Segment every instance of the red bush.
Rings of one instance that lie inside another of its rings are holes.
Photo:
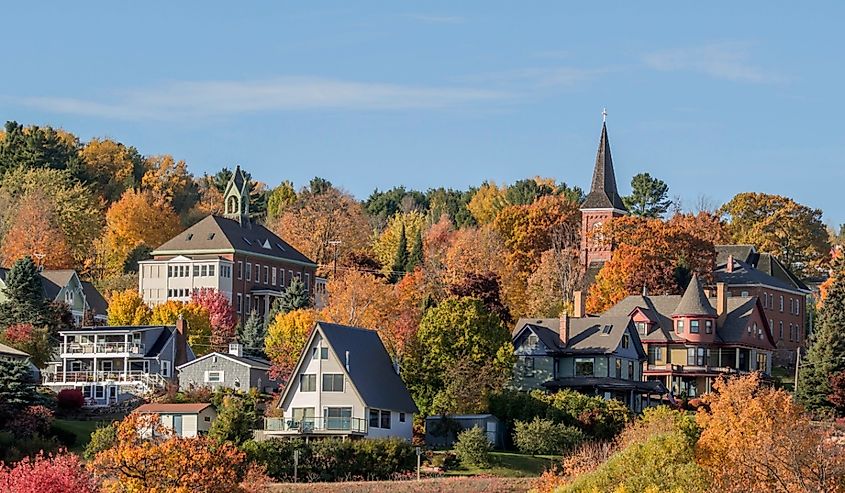
[[[8,421],[7,426],[16,436],[31,436],[35,434],[39,434],[45,436],[49,431],[54,419],[53,413],[49,408],[39,405],[33,405],[26,408],[14,416]]]
[[[27,323],[12,324],[7,328],[3,335],[4,339],[11,344],[25,344],[31,342],[32,338],[32,334],[34,329],[32,325]]]
[[[12,467],[0,466],[0,491],[7,493],[97,493],[99,489],[96,479],[82,465],[78,457],[72,454],[60,454],[55,456],[38,454],[34,459],[24,459]]]
[[[57,397],[57,406],[62,409],[67,410],[76,410],[81,408],[84,403],[84,395],[80,389],[72,388],[74,389],[64,389],[58,392]]]

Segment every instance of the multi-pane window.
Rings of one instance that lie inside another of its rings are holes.
[[[699,333],[699,320],[691,320],[690,323],[690,333]]]
[[[246,279],[247,281],[251,281],[252,273],[252,264],[249,262],[247,262],[246,265]]]
[[[323,374],[322,379],[322,392],[344,392],[344,378],[343,374]]]
[[[622,377],[622,361],[620,358],[616,358],[615,361],[616,378],[621,379]]]
[[[702,347],[688,347],[687,350],[687,365],[692,366],[705,366],[707,360],[708,354],[706,349]]]
[[[534,377],[534,358],[529,356],[525,356],[523,360],[523,377]]]
[[[759,352],[757,354],[757,359],[756,363],[757,365],[756,369],[760,371],[767,371],[767,356],[765,353]]]
[[[784,325],[782,320],[780,321],[779,322],[779,340],[782,340],[784,337]]]
[[[575,358],[574,364],[575,366],[575,376],[594,376],[594,358]]]
[[[269,267],[265,265],[263,268],[264,270],[264,277],[263,281],[265,285],[269,284]]]
[[[239,280],[243,278],[243,263],[242,261],[238,261],[237,264],[237,277]]]
[[[300,377],[300,392],[316,392],[316,374],[301,374]]]
[[[782,295],[780,295],[779,302],[779,306],[780,312],[783,312],[784,310],[784,296]]]
[[[628,365],[628,379],[630,380],[634,380],[634,362],[629,360]]]
[[[379,428],[380,424],[380,411],[377,409],[369,409],[369,427],[374,428]]]
[[[277,268],[273,266],[272,271],[271,283],[274,287],[277,283]]]
[[[223,382],[223,371],[207,371],[205,377],[205,383],[218,383]]]
[[[193,276],[196,277],[200,276],[200,265],[194,265],[193,268]]]
[[[678,320],[676,323],[676,331],[678,334],[682,334],[684,330],[684,320]]]
[[[705,332],[708,334],[712,333],[713,325],[713,321],[711,320],[705,320]]]
[[[292,408],[292,417],[294,422],[298,424],[304,422],[313,424],[315,416],[315,408],[311,407],[309,408]]]
[[[663,348],[660,346],[649,345],[648,350],[648,363],[653,365],[658,361],[663,361]]]
[[[630,345],[629,337],[626,333],[626,335],[623,335],[621,344],[622,346],[622,348],[628,348]]]
[[[208,266],[208,275],[210,276],[214,276],[215,274],[215,264],[214,266],[213,264]]]
[[[382,410],[381,413],[381,417],[380,428],[385,429],[390,429],[391,427],[391,412],[387,410]]]
[[[243,312],[243,301],[242,294],[238,292],[237,297],[237,310],[238,314]]]

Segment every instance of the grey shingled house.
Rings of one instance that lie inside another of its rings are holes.
[[[214,389],[222,387],[245,391],[254,388],[263,393],[270,393],[276,390],[278,383],[269,377],[270,362],[262,358],[244,355],[240,344],[233,343],[229,345],[229,353],[213,352],[177,367],[179,380],[179,388],[183,391],[193,387],[210,387]]]

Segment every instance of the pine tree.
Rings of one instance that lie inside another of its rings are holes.
[[[48,325],[52,320],[50,308],[45,300],[41,277],[36,266],[30,257],[25,257],[15,262],[7,275],[5,293],[7,300],[0,305],[0,327],[5,327],[17,323],[27,323],[37,326]]]
[[[413,272],[416,267],[422,267],[424,260],[423,246],[422,231],[417,230],[411,252],[406,265],[405,272]]]
[[[408,263],[408,254],[406,230],[404,224],[402,224],[398,243],[393,263],[391,269],[390,278],[392,282],[398,282],[404,275],[405,268]]]
[[[254,309],[241,328],[238,335],[239,341],[243,346],[243,350],[245,354],[264,357],[264,342],[266,334],[266,327]]]
[[[278,300],[279,310],[282,313],[287,313],[296,309],[307,308],[311,306],[311,299],[304,283],[298,278],[293,278],[287,288]]]
[[[827,397],[831,394],[830,376],[845,370],[845,319],[845,257],[839,256],[833,262],[834,280],[823,302],[818,321],[811,339],[811,345],[800,371],[797,398],[809,409],[815,411],[833,408]]]
[[[34,402],[36,397],[35,392],[35,388],[30,381],[31,377],[27,364],[22,361],[12,361],[0,360],[0,404],[0,421],[5,417],[1,416],[6,413],[15,414],[16,411]]]

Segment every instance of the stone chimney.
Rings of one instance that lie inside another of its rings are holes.
[[[733,273],[734,269],[734,259],[733,255],[729,255],[727,261],[726,268],[726,272],[729,273]]]
[[[722,282],[716,284],[716,306],[717,316],[723,315],[727,310],[727,301],[726,284]]]
[[[573,291],[573,318],[585,318],[585,299],[584,294],[581,290]]]
[[[239,357],[243,357],[243,347],[240,343],[236,342],[234,342],[229,344],[229,354],[232,355]]]
[[[560,317],[559,336],[560,342],[562,347],[566,347],[568,344],[570,333],[570,319],[568,313],[564,311]]]
[[[174,366],[178,366],[187,362],[187,355],[189,328],[188,323],[181,314],[180,314],[176,322],[175,328],[176,332],[175,345],[176,343]]]

